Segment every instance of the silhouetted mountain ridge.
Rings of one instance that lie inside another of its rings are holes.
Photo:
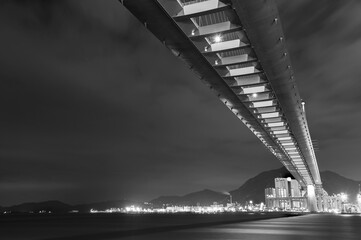
[[[119,200],[99,202],[83,204],[72,205],[64,203],[63,202],[54,200],[55,201],[35,202],[29,202],[11,206],[9,207],[0,207],[1,212],[7,211],[11,211],[13,213],[27,213],[32,212],[37,213],[41,211],[56,213],[66,213],[71,211],[76,210],[80,212],[89,212],[90,209],[103,210],[111,208],[123,208],[129,205],[137,204],[138,205],[142,205],[142,203],[132,201],[124,200]]]
[[[357,194],[359,190],[359,187],[360,181],[356,181],[351,179],[349,179],[334,172],[330,171],[324,171],[320,173],[322,181],[323,187],[327,192],[329,195],[336,194],[343,192],[347,194],[349,197],[349,201],[352,202],[356,202]]]
[[[4,207],[2,211],[21,212],[37,212],[41,211],[52,212],[67,212],[71,210],[72,206],[68,204],[55,200],[50,200],[52,201],[38,202],[29,202],[20,204],[9,207]]]

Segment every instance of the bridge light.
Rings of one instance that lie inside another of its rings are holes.
[[[222,41],[222,37],[220,35],[216,35],[213,40],[214,40],[215,43],[218,43]]]

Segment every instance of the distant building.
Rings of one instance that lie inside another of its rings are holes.
[[[340,194],[335,195],[335,194],[333,195],[328,197],[328,205],[329,209],[332,209],[334,211],[341,212],[342,208],[342,199]]]
[[[323,212],[328,212],[329,209],[332,209],[331,205],[331,199],[327,192],[321,187],[318,187],[316,184],[316,197],[317,207],[318,211]]]
[[[297,180],[289,178],[275,178],[275,188],[269,188],[265,189],[265,197],[266,207],[272,209],[295,210],[302,210],[307,208],[307,202],[306,198],[301,190],[301,188]]]
[[[286,210],[291,211],[305,210],[308,208],[307,203],[307,195],[306,191],[302,190],[297,180],[289,178],[274,178],[275,188],[269,188],[265,189],[265,199],[266,207],[270,209]],[[359,191],[358,198],[358,206],[352,206],[347,203],[347,196],[343,193],[335,195],[329,196],[327,192],[320,186],[316,186],[316,190],[315,188],[316,196],[317,208],[319,212],[335,212],[339,213],[344,212],[361,211],[361,190]]]
[[[361,192],[360,183],[359,185],[359,191],[357,195],[357,200],[358,212],[361,212]]]
[[[286,178],[276,178],[275,181],[276,197],[279,198],[285,198],[289,196],[289,188],[288,183]]]

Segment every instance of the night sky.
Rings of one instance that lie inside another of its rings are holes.
[[[179,195],[208,188],[220,191],[228,191],[237,188],[248,179],[262,171],[281,167],[280,163],[260,142],[181,61],[177,59],[116,0],[50,1],[29,1],[0,1],[0,110],[0,205],[9,205],[23,202],[55,199],[71,203],[77,203],[116,199],[149,200],[160,195]],[[307,115],[312,138],[318,140],[320,148],[317,155],[320,170],[331,170],[349,178],[361,180],[359,154],[361,143],[360,121],[361,117],[361,5],[361,1],[331,0],[278,0],[282,24],[301,96],[306,102]]]

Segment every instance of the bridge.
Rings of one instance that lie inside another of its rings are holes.
[[[308,193],[308,207],[310,211],[317,211],[316,193],[322,192],[322,184],[315,154],[307,122],[305,110],[305,104],[302,100],[296,85],[294,73],[286,46],[280,18],[274,0],[123,0],[119,1],[177,57],[183,60],[198,77],[203,82],[212,90],[225,105],[231,111],[237,116],[288,170]]]

